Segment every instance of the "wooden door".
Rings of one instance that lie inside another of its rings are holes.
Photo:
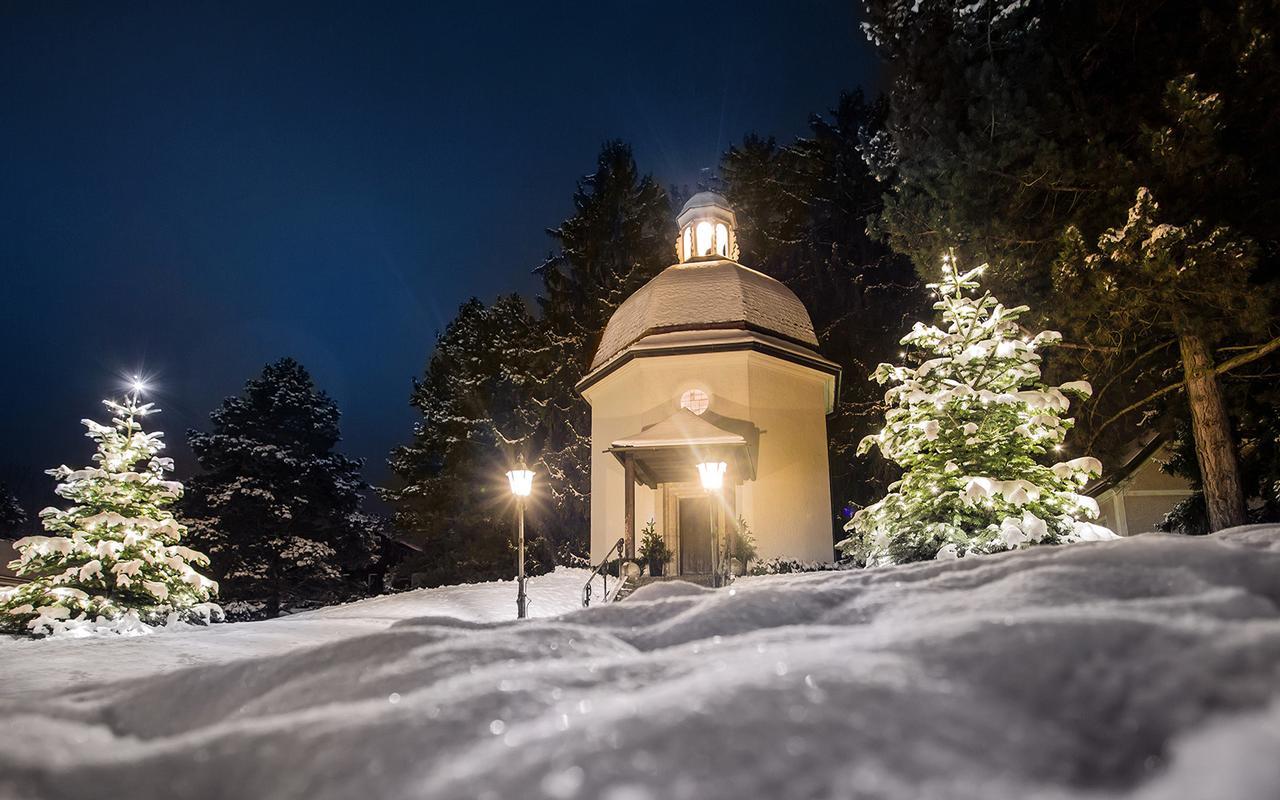
[[[679,537],[680,547],[680,565],[682,574],[708,574],[713,570],[712,551],[712,534],[710,520],[710,498],[705,496],[678,498]]]

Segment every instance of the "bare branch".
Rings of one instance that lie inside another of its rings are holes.
[[[1215,374],[1221,374],[1261,358],[1280,348],[1280,336],[1253,350],[1234,357],[1216,366],[1214,370]]]
[[[1090,450],[1103,431],[1111,424],[1128,414],[1171,392],[1182,389],[1185,385],[1185,381],[1167,386],[1128,406],[1105,420],[1094,432],[1086,448]],[[1280,336],[1269,342],[1243,354],[1216,365],[1213,371],[1215,375],[1220,375],[1236,368],[1252,362],[1280,349]]]
[[[1115,346],[1095,345],[1072,343],[1063,341],[1054,343],[1053,347],[1061,348],[1071,350],[1077,350],[1095,352],[1108,352],[1112,353],[1119,352],[1120,348]]]

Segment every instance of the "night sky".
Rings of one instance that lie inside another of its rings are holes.
[[[85,464],[93,450],[78,420],[103,415],[99,399],[120,390],[121,376],[140,370],[149,375],[181,477],[191,469],[184,434],[267,362],[289,354],[301,361],[343,410],[344,452],[367,460],[366,478],[386,479],[385,454],[408,435],[414,416],[407,403],[412,378],[422,372],[436,335],[466,298],[518,291],[533,298],[539,285],[531,273],[553,246],[544,231],[569,215],[574,182],[592,169],[601,142],[616,137],[632,143],[640,166],[665,186],[694,184],[725,148],[751,130],[786,140],[805,131],[808,115],[833,106],[841,90],[876,84],[875,58],[857,31],[854,2],[673,3],[246,3],[11,3],[0,14],[0,260],[3,271],[3,435],[0,474],[32,511],[56,501],[48,467]]]

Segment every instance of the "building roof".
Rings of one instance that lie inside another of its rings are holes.
[[[683,205],[681,213],[696,208],[711,206],[717,206],[727,209],[731,208],[725,198],[718,193],[710,191],[703,191],[695,194]]]
[[[702,259],[670,266],[638,290],[617,309],[607,325],[591,366],[592,372],[621,355],[633,345],[649,335],[681,331],[739,329],[759,331],[814,349],[819,345],[808,312],[793,292],[775,279],[727,259]]]
[[[1093,497],[1097,497],[1122,483],[1135,473],[1168,444],[1168,436],[1158,431],[1143,439],[1138,439],[1130,443],[1121,465],[1109,473],[1094,479],[1084,489],[1084,494]]]
[[[748,442],[742,434],[723,428],[685,408],[681,408],[668,418],[647,427],[636,434],[614,441],[610,449],[671,447],[676,446],[745,446]]]
[[[651,488],[656,488],[659,483],[684,481],[696,479],[696,464],[702,461],[723,460],[730,464],[730,479],[734,481],[750,480],[755,478],[755,456],[761,431],[748,421],[721,417],[709,411],[700,416],[682,407],[666,419],[644,428],[639,432],[612,442],[608,449],[624,466],[629,459],[634,463],[638,480]]]

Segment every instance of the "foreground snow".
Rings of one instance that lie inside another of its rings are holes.
[[[372,598],[267,621],[160,629],[146,637],[125,638],[110,635],[89,639],[7,639],[0,641],[0,698],[20,697],[38,691],[170,671],[182,667],[294,652],[298,649],[384,630],[401,620],[427,616],[445,616],[473,622],[493,622],[515,618],[515,581],[494,582],[416,590]],[[560,567],[554,573],[529,579],[530,615],[534,618],[555,616],[581,607],[581,592],[590,570]]]
[[[482,624],[444,617],[413,619],[313,648],[283,648],[256,660],[203,666],[60,694],[25,694],[0,703],[7,738],[0,756],[0,797],[512,798],[1079,798],[1218,798],[1274,800],[1280,787],[1280,530],[1254,527],[1204,539],[1158,535],[900,568],[757,578],[717,592],[676,583],[646,587],[624,603],[523,623]],[[0,644],[6,678],[12,674],[12,644]],[[169,634],[122,642],[152,647]],[[227,626],[226,645],[250,626]],[[345,618],[329,613],[322,623],[339,626]],[[24,648],[19,673],[34,666]]]

